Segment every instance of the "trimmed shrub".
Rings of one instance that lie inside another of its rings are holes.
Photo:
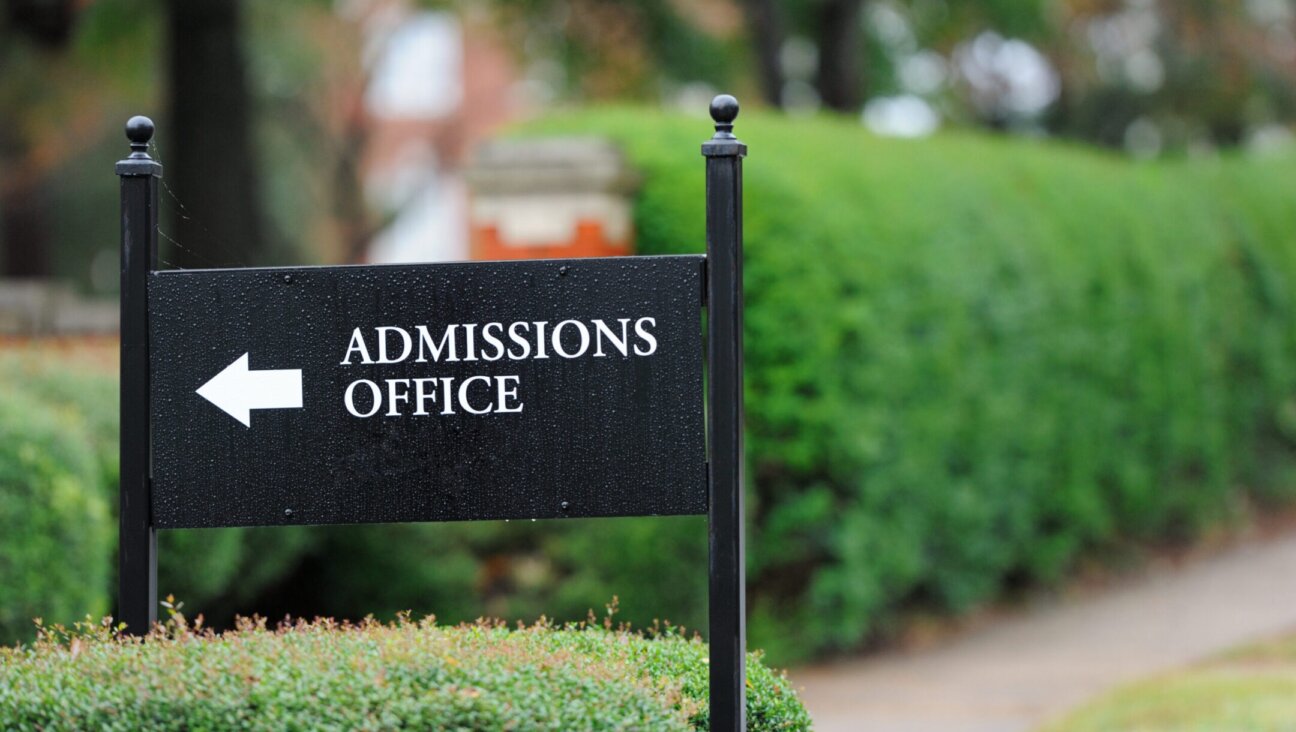
[[[637,729],[670,730],[708,729],[706,645],[669,631],[655,638],[592,626],[509,628],[491,623],[447,628],[428,621],[342,626],[329,621],[294,625],[272,632],[252,623],[222,635],[191,631],[181,620],[145,641],[113,638],[107,627],[80,626],[77,632],[50,631],[31,647],[0,650],[0,716],[11,730],[134,729],[167,730],[396,729]],[[748,718],[751,731],[809,729],[809,718],[785,677],[770,670],[753,654],[749,660]]]
[[[110,515],[99,488],[99,473],[84,422],[75,413],[58,411],[13,389],[0,389],[0,644],[32,636],[34,617],[65,622],[90,614],[99,614],[108,610],[107,583],[108,557],[111,551]]]
[[[1073,146],[955,133],[917,142],[877,139],[852,122],[743,113],[736,128],[753,152],[746,166],[746,321],[751,639],[781,661],[857,644],[908,607],[961,612],[1017,586],[1056,582],[1086,557],[1100,557],[1134,543],[1191,540],[1202,532],[1291,499],[1296,490],[1296,209],[1296,160],[1240,158],[1143,163]],[[479,526],[367,527],[328,542],[302,586],[345,588],[378,559],[389,582],[364,581],[327,610],[354,615],[412,608],[463,617],[482,614],[571,617],[617,593],[636,625],[660,617],[695,625],[704,622],[706,547],[702,522],[690,518]],[[522,134],[595,134],[615,137],[645,177],[634,208],[638,247],[645,255],[704,250],[704,166],[698,151],[709,122],[640,109],[584,111],[532,122]]]
[[[1081,561],[1139,542],[1190,540],[1210,528],[1291,500],[1296,491],[1296,185],[1296,158],[1222,158],[1139,163],[1077,147],[955,133],[921,141],[878,140],[850,121],[743,114],[737,132],[752,148],[746,171],[747,390],[752,644],[783,660],[856,644],[908,606],[958,611],[992,599],[1008,587],[1057,581]],[[706,544],[696,519],[359,528],[326,535],[322,550],[290,587],[325,588],[347,615],[414,608],[453,615],[575,613],[619,593],[636,624],[659,617],[696,624],[704,619]],[[635,208],[639,251],[648,254],[702,251],[704,226],[702,142],[709,123],[640,109],[587,111],[534,122],[526,134],[583,133],[615,136],[645,177]],[[220,586],[216,572],[192,571]]]
[[[736,132],[752,149],[745,171],[747,397],[753,642],[781,658],[856,644],[898,609],[913,603],[958,611],[992,598],[1008,584],[1054,582],[1079,560],[1133,541],[1189,540],[1209,527],[1244,516],[1250,505],[1289,501],[1296,487],[1296,180],[1296,158],[1232,158],[1141,163],[1065,145],[952,133],[917,142],[875,138],[850,121],[743,114]],[[634,209],[639,250],[646,255],[704,250],[704,166],[697,147],[709,134],[709,122],[638,109],[584,111],[531,123],[524,134],[597,134],[616,138],[645,177]]]
[[[109,543],[100,551],[80,554],[85,574],[82,579],[103,578],[92,585],[76,584],[99,598],[111,598],[115,592],[115,545],[119,471],[118,380],[106,367],[69,363],[53,354],[38,351],[0,354],[0,399],[10,394],[22,395],[24,408],[54,415],[74,427],[61,436],[60,443],[89,461],[90,472],[76,472],[79,489],[93,494],[100,508],[87,535]],[[190,607],[229,618],[239,605],[293,568],[315,537],[299,527],[284,529],[225,529],[160,533],[159,540],[159,589],[185,599]],[[22,588],[0,583],[0,616],[20,618],[8,640],[32,637],[32,617],[69,620],[108,609],[104,600],[75,611],[71,616],[58,612],[62,606],[56,603],[47,610],[17,604]],[[17,576],[44,577],[40,551],[8,554]],[[36,452],[41,460],[76,471],[83,465],[51,452],[50,442],[28,440],[26,450]],[[0,454],[16,451],[21,430],[0,435]],[[23,490],[24,498],[8,495],[9,504],[16,506],[43,491],[29,482]],[[80,531],[79,524],[66,531]]]
[[[99,368],[75,367],[69,363],[71,358],[57,354],[38,354],[9,351],[0,353],[0,389],[13,389],[62,413],[71,414],[83,427],[81,434],[86,448],[90,450],[98,466],[99,476],[95,483],[105,487],[104,497],[114,502],[119,472],[118,425],[118,383],[115,377]]]

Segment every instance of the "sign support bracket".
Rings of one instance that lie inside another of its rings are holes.
[[[706,160],[706,225],[707,261],[705,284],[707,308],[707,417],[709,505],[709,571],[710,729],[745,731],[745,656],[746,648],[744,510],[743,499],[743,400],[742,161],[748,149],[731,132],[740,107],[734,96],[720,95],[713,100],[709,109],[716,126],[713,138],[701,146]]]
[[[115,172],[120,178],[122,227],[121,232],[121,293],[119,555],[117,621],[126,624],[126,633],[145,636],[157,620],[157,543],[151,513],[151,412],[149,358],[149,316],[147,292],[149,273],[157,267],[159,189],[163,167],[146,152],[155,128],[150,119],[138,115],[127,122],[126,131],[132,152],[116,164]]]

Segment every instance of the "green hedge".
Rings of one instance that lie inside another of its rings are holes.
[[[1054,581],[1079,560],[1132,541],[1182,540],[1272,502],[1288,501],[1296,490],[1296,158],[1233,158],[1143,164],[1076,147],[960,133],[914,142],[874,138],[853,122],[743,114],[736,130],[752,151],[745,165],[747,399],[753,640],[781,657],[854,644],[909,604],[960,610],[992,598],[1008,585]],[[707,120],[626,109],[578,113],[532,123],[525,134],[582,133],[613,136],[645,178],[634,209],[639,251],[651,255],[704,249],[704,167],[697,148],[709,129]]]
[[[954,134],[913,142],[876,139],[852,122],[743,113],[736,130],[752,149],[746,165],[747,388],[752,644],[783,660],[856,644],[912,606],[956,612],[993,599],[1007,588],[1057,581],[1081,561],[1150,542],[1190,540],[1205,530],[1292,499],[1296,485],[1296,158],[1237,158],[1142,163],[1067,145]],[[376,526],[258,534],[163,534],[164,587],[200,610],[228,599],[236,577],[265,568],[264,588],[304,555],[309,561],[290,583],[244,608],[358,616],[411,609],[457,620],[481,615],[570,618],[619,594],[627,617],[639,626],[659,617],[702,628],[705,618],[705,522],[679,518],[465,525]],[[704,230],[702,141],[709,122],[637,109],[586,111],[531,123],[526,134],[591,133],[617,137],[645,179],[634,208],[639,249],[647,254],[702,251]],[[269,544],[296,541],[281,557]]]
[[[1085,559],[1099,559],[1141,544],[1191,540],[1202,532],[1291,499],[1296,487],[1296,158],[1139,162],[1073,146],[958,133],[912,142],[874,138],[853,122],[743,113],[736,130],[752,151],[746,165],[746,324],[751,642],[781,661],[857,644],[910,608],[958,612],[996,598],[1009,588],[1055,582]],[[629,519],[473,527],[358,528],[316,561],[309,586],[344,587],[375,556],[396,580],[363,594],[333,596],[329,612],[421,611],[571,618],[615,593],[636,625],[659,617],[705,627],[705,522],[693,519]],[[702,142],[708,121],[637,109],[587,111],[530,122],[521,135],[596,134],[618,139],[644,180],[634,208],[638,247],[645,255],[702,251],[704,230]]]
[[[147,729],[151,730],[424,729],[679,730],[708,729],[706,645],[669,631],[653,639],[596,626],[555,628],[544,625],[514,630],[487,624],[447,628],[428,621],[346,627],[327,622],[300,624],[273,632],[251,623],[224,635],[194,632],[179,621],[146,642],[114,639],[105,627],[82,626],[76,633],[46,632],[38,643],[22,649],[0,649],[0,719],[12,730]],[[751,655],[748,670],[748,720],[752,732],[809,729],[810,720],[787,680]]]
[[[114,595],[119,463],[117,378],[102,365],[86,358],[68,359],[39,347],[0,354],[0,406],[11,418],[0,431],[0,510],[4,516],[36,516],[21,533],[0,528],[0,616],[0,642],[33,638],[33,617],[67,621],[107,610]],[[310,547],[313,535],[297,527],[288,530],[230,529],[162,533],[159,538],[159,585],[161,592],[183,598],[191,607],[224,616],[291,570]],[[76,517],[48,516],[53,484],[78,495],[84,504]],[[43,598],[44,608],[27,598]]]
[[[97,467],[85,424],[75,413],[58,412],[16,390],[0,389],[0,644],[31,636],[33,619],[39,616],[54,622],[66,622],[107,611],[108,557],[111,551],[110,510],[97,489]]]

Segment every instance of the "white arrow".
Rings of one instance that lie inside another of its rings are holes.
[[[300,369],[251,371],[248,366],[249,356],[245,353],[198,389],[197,393],[245,425],[250,428],[250,410],[257,409],[302,408],[302,373]]]

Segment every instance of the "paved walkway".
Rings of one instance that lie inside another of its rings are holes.
[[[1145,576],[1086,599],[1063,601],[993,622],[929,650],[890,653],[803,669],[792,673],[820,732],[856,731],[903,732],[1026,732],[1115,686],[1195,661],[1248,641],[1296,629],[1296,533],[1288,532],[1278,537],[1259,540],[1171,569],[1152,570]]]

